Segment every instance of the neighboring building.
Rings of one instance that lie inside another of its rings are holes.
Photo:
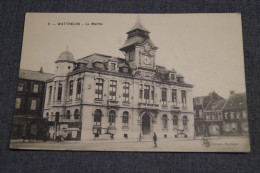
[[[207,96],[201,97],[197,97],[193,98],[193,105],[195,114],[194,119],[194,124],[195,136],[203,136],[205,132],[204,115],[204,110],[208,104],[209,103],[209,99],[205,99],[207,98]]]
[[[223,127],[223,131],[225,135],[248,135],[248,121],[247,108],[246,97],[246,93],[234,93],[234,91],[232,91],[231,90],[230,95],[227,101],[223,107],[223,118],[224,122]]]
[[[46,134],[47,125],[47,121],[42,118],[42,114],[45,91],[45,82],[55,76],[52,74],[44,73],[42,67],[39,71],[24,70],[22,69],[20,70],[19,75],[18,85],[16,99],[14,117],[13,122],[12,135],[12,139],[19,139],[23,137],[28,138],[32,138],[43,139],[44,133]]]
[[[91,140],[100,138],[105,139],[113,138],[118,139],[151,139],[154,131],[159,138],[176,138],[181,137],[194,138],[194,118],[192,98],[192,91],[193,85],[185,83],[183,76],[177,73],[174,69],[169,70],[156,64],[156,50],[158,49],[153,43],[149,37],[149,32],[138,20],[132,29],[128,33],[127,42],[119,49],[125,53],[125,58],[119,58],[95,53],[75,61],[71,52],[67,51],[62,52],[56,61],[56,77],[48,81],[46,95],[44,110],[44,116],[48,118],[51,124],[49,131],[51,138],[56,139],[57,136],[61,136],[65,139],[70,140]]]
[[[223,125],[222,112],[222,108],[226,101],[225,99],[220,97],[221,96],[218,96],[214,99],[212,99],[204,111],[205,118],[204,120],[205,128],[205,132],[206,136],[218,136],[223,134],[223,128],[222,130]],[[214,94],[213,92],[212,94]]]
[[[222,108],[226,100],[213,91],[211,94],[210,92],[208,96],[197,97],[193,98],[193,102],[195,115],[195,135],[198,136],[212,136],[221,135],[222,133]]]

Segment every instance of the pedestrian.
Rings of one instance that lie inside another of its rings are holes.
[[[157,142],[156,144],[157,140],[157,137],[155,131],[153,137],[154,144],[155,146],[153,147],[157,147]]]

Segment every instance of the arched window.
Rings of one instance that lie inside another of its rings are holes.
[[[129,118],[129,114],[126,110],[125,112],[123,112],[122,120],[123,126],[128,126]]]
[[[77,108],[74,112],[74,119],[79,119],[80,115],[79,110]]]
[[[183,117],[183,128],[186,129],[187,129],[187,125],[188,119],[186,115],[184,116]]]
[[[178,117],[179,116],[175,115],[173,117],[173,124],[174,128],[177,128],[178,124]]]
[[[95,109],[94,118],[94,125],[96,125],[100,126],[101,125],[101,121],[102,111],[98,109],[96,111]]]
[[[116,113],[114,110],[111,110],[109,113],[109,122],[110,126],[115,125],[115,121]]]
[[[168,117],[165,113],[162,117],[162,124],[163,128],[168,128]]]
[[[70,110],[67,110],[66,117],[67,115],[67,119],[70,119],[71,115]]]

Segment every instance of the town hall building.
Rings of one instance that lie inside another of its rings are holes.
[[[173,69],[169,70],[156,64],[159,60],[156,56],[157,47],[153,43],[149,35],[150,32],[144,27],[138,18],[136,24],[127,33],[127,38],[124,44],[120,49],[126,57],[121,58],[99,54],[97,53],[84,57],[75,61],[73,54],[67,50],[61,53],[55,62],[56,66],[55,77],[47,81],[44,109],[44,117],[49,119],[49,135],[50,139],[54,139],[61,138],[65,140],[83,140],[113,139],[126,140],[130,139],[135,140],[152,139],[152,135],[156,133],[158,138],[170,138],[174,139],[183,138],[194,138],[194,117],[192,95],[192,91],[193,85],[186,83],[183,76]]]

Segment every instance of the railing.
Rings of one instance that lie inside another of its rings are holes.
[[[138,103],[138,106],[141,108],[155,108],[159,107],[159,104],[149,103]]]

